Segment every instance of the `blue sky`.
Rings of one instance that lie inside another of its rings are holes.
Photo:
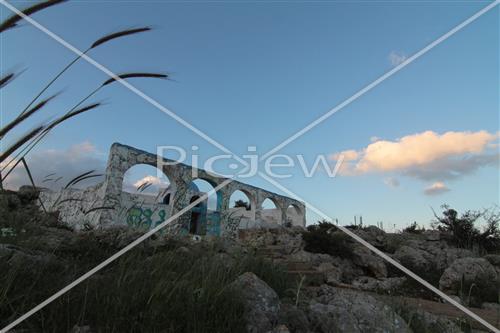
[[[164,71],[171,74],[173,81],[135,80],[131,83],[236,153],[244,154],[248,145],[256,145],[259,153],[264,153],[392,68],[391,54],[403,57],[411,55],[487,5],[488,1],[432,2],[165,2],[72,1],[32,16],[38,21],[75,46],[84,49],[102,35],[125,28],[152,24],[154,31],[105,44],[88,55],[117,73],[128,71]],[[450,131],[462,133],[484,131],[494,135],[499,129],[499,6],[479,19],[388,80],[282,150],[287,155],[303,154],[309,162],[318,154],[330,155],[347,150],[363,151],[374,137],[394,142],[400,138],[428,131],[441,135]],[[444,202],[460,210],[488,207],[499,201],[498,165],[489,163],[452,179],[421,180],[399,169],[340,176],[332,180],[322,173],[305,179],[296,168],[293,178],[278,181],[343,223],[351,223],[354,215],[362,215],[366,224],[383,221],[386,226],[395,224],[403,226],[413,221],[426,224],[432,217],[431,206],[437,209]],[[67,123],[52,133],[35,152],[42,162],[47,150],[67,152],[70,147],[84,143],[94,148],[84,149],[93,165],[105,160],[111,142],[120,142],[154,152],[157,145],[199,146],[202,159],[221,152],[122,86],[114,85],[101,92],[94,100],[104,100],[108,105]],[[12,119],[49,78],[74,57],[70,51],[26,23],[23,27],[1,34],[1,71],[27,69],[18,79],[1,91],[2,122]],[[82,60],[48,92],[63,90],[63,94],[28,124],[17,129],[17,134],[64,111],[107,77]],[[448,191],[428,196],[422,191],[438,181],[444,183]],[[271,184],[255,177],[247,182],[278,192]],[[498,154],[497,137],[483,152]],[[82,158],[81,172],[86,171],[88,159]],[[1,18],[11,14],[2,7]],[[40,168],[50,168],[50,164],[39,162]],[[11,2],[20,8],[28,2]],[[78,166],[71,165],[72,172],[78,172]],[[390,179],[399,186],[387,186]],[[310,212],[309,223],[317,218]],[[5,141],[15,140],[16,132]],[[459,162],[465,155],[456,155]]]

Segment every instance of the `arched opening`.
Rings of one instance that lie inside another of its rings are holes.
[[[220,235],[220,213],[222,201],[220,192],[214,192],[214,185],[203,179],[195,179],[189,184],[187,194],[189,198],[189,202],[191,203],[208,193],[208,197],[203,200],[191,209],[191,216],[189,229],[188,231],[193,234],[204,235]]]
[[[170,181],[166,175],[160,170],[154,166],[143,164],[137,164],[127,170],[124,175],[122,186],[122,192],[126,192],[137,196],[147,198],[146,202],[151,202],[151,198],[155,198],[154,202],[158,201],[159,197],[163,192],[170,185]]]
[[[171,197],[171,193],[168,193],[164,196],[163,200],[163,204],[168,205],[170,204]]]
[[[251,194],[245,191],[241,190],[235,190],[231,195],[229,199],[229,212],[231,217],[234,218],[246,219],[255,220],[255,203]]]
[[[119,214],[126,214],[123,218],[129,226],[141,228],[149,229],[165,221],[170,214],[169,205],[164,203],[164,192],[171,187],[168,177],[160,170],[153,166],[144,164],[137,164],[128,169],[125,173],[123,179],[121,197],[120,196],[122,210]]]
[[[288,223],[292,225],[302,225],[302,211],[298,206],[294,204],[290,204],[287,209],[286,214],[286,223]]]
[[[278,203],[271,198],[267,198],[262,202],[261,207],[261,219],[266,222],[270,223],[281,224],[282,220],[282,213]]]
[[[206,206],[205,206],[203,201],[195,205],[191,210],[191,216],[190,220],[189,233],[194,234],[201,234],[202,232],[201,227],[202,229],[202,220],[201,216],[205,213],[206,215]],[[190,200],[189,202],[190,204],[199,199],[201,197],[197,195],[193,195]]]

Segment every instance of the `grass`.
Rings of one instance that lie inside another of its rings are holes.
[[[177,239],[157,239],[147,244],[139,246],[49,305],[21,324],[19,328],[37,332],[69,332],[75,325],[88,326],[97,332],[245,332],[245,323],[242,319],[245,307],[239,291],[231,288],[231,283],[244,272],[253,272],[268,284],[281,296],[285,295],[291,288],[287,274],[281,268],[260,257],[242,252],[227,254],[222,240],[205,241],[193,244]],[[11,193],[0,197],[0,227],[11,230],[7,236],[0,238],[0,243],[17,245],[20,251],[8,260],[0,254],[0,327],[3,327],[118,250],[116,235],[111,232],[93,231],[76,234],[59,226],[56,217],[34,209],[34,205],[13,199],[18,196]],[[48,236],[60,232],[68,239],[59,246],[49,249],[44,247]],[[43,259],[38,255],[43,249]]]

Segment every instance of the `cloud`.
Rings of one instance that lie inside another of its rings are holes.
[[[424,189],[424,194],[427,195],[437,195],[442,194],[451,190],[442,182],[436,182]]]
[[[65,185],[68,181],[81,174],[88,171],[94,170],[98,173],[103,174],[105,167],[105,161],[100,157],[102,156],[90,142],[84,142],[74,145],[65,150],[50,149],[31,153],[27,157],[27,163],[37,186],[55,189],[59,189]],[[15,190],[24,185],[30,184],[29,179],[22,165],[20,163],[3,183],[6,188]],[[85,187],[103,180],[102,176],[80,182],[76,187]]]
[[[169,183],[168,179],[165,177],[159,177],[151,175],[144,176],[136,181],[133,181],[128,178],[126,173],[125,177],[124,186],[126,191],[130,192],[135,193],[140,186],[146,184],[152,184],[147,186],[144,190],[139,192],[152,194],[152,193],[156,194],[160,191],[168,187]]]
[[[391,177],[384,179],[384,183],[389,186],[395,188],[395,187],[399,187],[400,183],[398,179]]]
[[[407,58],[407,56],[403,53],[401,52],[391,51],[388,57],[388,59],[390,63],[392,66],[396,66],[400,64],[406,60]]]
[[[479,168],[489,165],[498,165],[499,159],[499,152],[491,149],[492,144],[498,139],[499,135],[490,133],[486,131],[468,132],[447,132],[441,135],[432,131],[424,132],[405,136],[394,141],[380,140],[371,143],[359,151],[349,150],[331,155],[331,159],[336,160],[342,154],[354,158],[350,159],[345,158],[342,166],[338,172],[342,175],[357,175],[375,172],[393,172],[427,181],[441,181],[445,179],[455,179],[474,172]]]

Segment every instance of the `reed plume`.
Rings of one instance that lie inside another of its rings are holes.
[[[36,105],[25,113],[18,117],[13,120],[5,126],[4,127],[0,129],[0,139],[1,139],[11,130],[18,125],[23,121],[41,109],[51,100],[57,96],[57,94],[43,100]]]
[[[15,74],[14,73],[10,73],[4,76],[0,79],[0,88],[2,88],[12,81],[12,80],[15,76]]]
[[[168,78],[168,74],[156,73],[135,72],[131,72],[133,73],[126,73],[118,75],[107,80],[101,86],[105,86],[114,82],[117,81],[117,78],[123,79],[134,78],[140,78],[138,77],[147,78],[157,78],[164,79]]]
[[[80,54],[75,58],[68,64],[38,93],[21,113],[21,115],[26,112],[29,107],[62,75],[77,62],[80,58],[91,50],[97,47],[110,41],[118,38],[127,36],[151,30],[151,27],[142,27],[140,28],[132,29],[128,29],[113,33],[102,37],[97,40],[88,48]]]
[[[20,155],[24,153],[23,157],[24,156],[31,151],[34,146],[43,139],[44,136],[47,135],[50,130],[58,124],[65,120],[78,114],[88,110],[89,109],[75,111],[75,109],[96,94],[99,90],[108,85],[117,81],[115,78],[112,78],[107,80],[102,84],[95,89],[84,98],[77,103],[73,108],[72,107],[64,117],[66,118],[57,120],[46,129],[46,130],[39,134],[39,137],[33,139],[29,145],[19,152],[15,159],[17,159]],[[128,72],[116,76],[121,79],[134,78],[138,78],[142,77],[147,78],[166,78],[169,76],[166,74],[156,73],[134,72]],[[9,163],[3,167],[1,171],[7,168],[10,163]],[[9,171],[7,175],[11,172]]]
[[[0,155],[0,163],[4,161],[8,157],[16,150],[23,145],[28,141],[39,133],[44,129],[44,126],[40,126],[36,128],[35,128],[24,135],[8,148],[7,148],[5,152]]]
[[[150,31],[152,27],[140,27],[142,28],[137,28],[124,30],[106,35],[102,37],[97,40],[91,45],[89,49],[92,49],[109,41],[118,38],[142,32]]]
[[[24,15],[29,16],[32,14],[42,10],[49,7],[68,1],[66,0],[48,0],[31,6],[21,11]],[[17,22],[21,21],[24,17],[15,13],[0,24],[0,33],[17,26]]]

